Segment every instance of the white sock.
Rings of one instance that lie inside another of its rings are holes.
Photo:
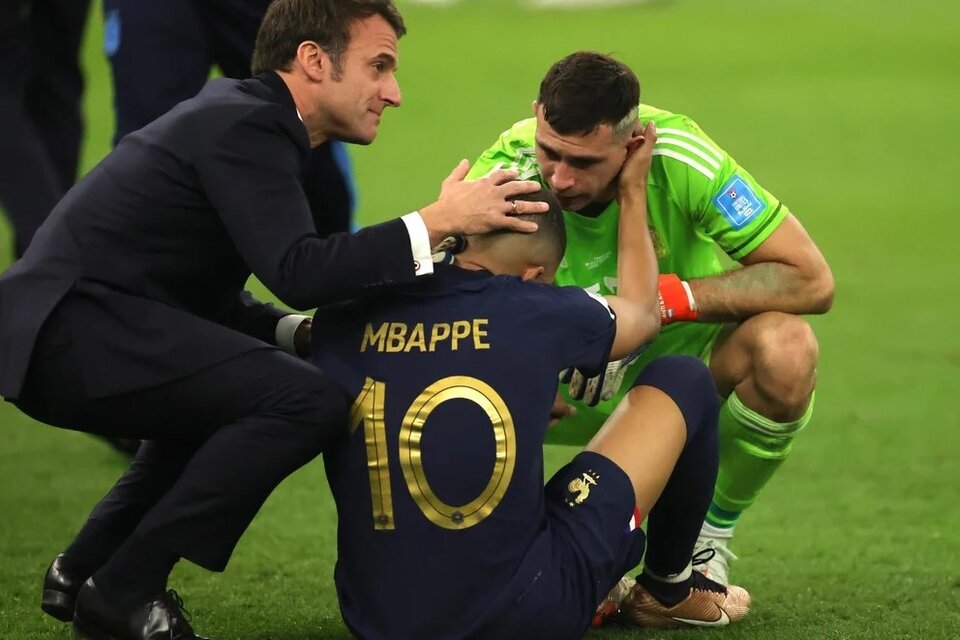
[[[701,529],[701,535],[704,536],[718,538],[728,538],[733,536],[734,527],[726,528],[717,527],[705,521]]]
[[[666,576],[660,576],[652,572],[646,567],[644,567],[644,573],[660,582],[671,584],[676,584],[681,583],[689,579],[692,574],[692,563],[688,563],[686,567],[679,573]]]

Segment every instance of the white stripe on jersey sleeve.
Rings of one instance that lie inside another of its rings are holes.
[[[720,163],[711,156],[692,145],[676,138],[658,137],[656,145],[672,145],[686,150],[692,153],[717,170],[721,167]]]
[[[705,150],[715,157],[717,160],[722,162],[723,158],[723,154],[714,147],[701,138],[688,132],[682,130],[670,128],[657,129],[658,135],[671,135],[681,137],[695,142]]]
[[[609,305],[607,301],[604,297],[590,291],[591,290],[584,289],[584,291],[587,295],[601,304],[607,311],[610,315],[611,319],[615,319],[616,317]]]
[[[653,155],[660,155],[672,158],[686,164],[701,173],[711,181],[715,179],[715,173],[710,170],[698,162],[687,156],[669,149],[660,149],[654,148]]]

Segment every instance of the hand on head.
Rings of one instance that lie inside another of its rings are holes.
[[[537,224],[512,217],[517,214],[545,213],[549,208],[546,203],[534,201],[510,201],[515,196],[540,191],[541,187],[538,182],[517,180],[518,172],[512,169],[498,169],[475,181],[464,181],[471,165],[463,159],[443,182],[438,201],[421,209],[420,213],[429,231],[432,242],[450,235],[478,235],[501,229],[530,233],[537,230]]]
[[[635,135],[628,144],[627,155],[619,177],[619,188],[621,192],[636,189],[645,189],[647,178],[651,165],[653,152],[657,138],[656,128],[653,122],[648,122],[641,133]]]

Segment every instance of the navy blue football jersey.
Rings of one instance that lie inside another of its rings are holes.
[[[615,321],[605,302],[576,287],[559,288],[438,264],[435,275],[371,300],[318,311],[313,330],[314,363],[342,383],[354,399],[348,432],[324,455],[327,474],[338,509],[338,558],[334,577],[345,623],[364,639],[469,638],[517,598],[514,582],[532,542],[545,526],[542,448],[560,370],[573,365],[590,374],[605,366],[615,333]]]

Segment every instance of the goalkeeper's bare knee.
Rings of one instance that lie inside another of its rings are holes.
[[[782,421],[802,414],[809,403],[815,384],[819,347],[812,329],[804,319],[798,316],[780,313],[769,313],[758,328],[752,353],[751,371],[758,394],[764,397],[773,409],[767,417]]]

